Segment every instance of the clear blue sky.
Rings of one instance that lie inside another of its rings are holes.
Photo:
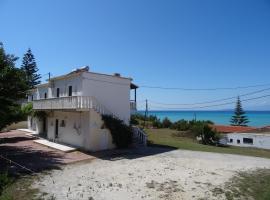
[[[39,1],[33,0],[0,0],[0,15],[1,21],[0,40],[4,43],[6,51],[21,57],[30,46],[35,56],[41,75],[50,72],[54,75],[64,74],[79,66],[89,65],[92,71],[107,73],[119,72],[123,75],[132,77],[137,85],[156,85],[166,87],[204,88],[241,86],[270,83],[270,0],[156,0],[72,0],[68,1],[54,0]],[[140,102],[146,98],[160,102],[171,103],[190,103],[229,97],[264,88],[259,88],[224,91],[183,91],[148,89],[144,88],[138,89],[138,98]],[[265,109],[270,110],[270,97],[244,103],[245,109]],[[215,109],[233,108],[235,105],[215,107]],[[270,94],[269,91],[249,97],[253,97]]]

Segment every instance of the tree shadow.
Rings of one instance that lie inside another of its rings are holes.
[[[36,138],[24,137],[9,137],[7,138],[0,138],[0,144],[9,143],[15,143],[24,141],[33,140]]]
[[[37,150],[30,147],[20,147],[16,146],[0,145],[0,172],[7,171],[10,175],[15,177],[20,176],[26,174],[31,174],[41,172],[45,170],[54,169],[60,169],[60,167],[63,163],[63,155],[56,152],[51,151],[47,151]]]
[[[118,149],[101,151],[92,153],[87,153],[89,154],[96,157],[101,159],[113,161],[117,160],[126,159],[136,159],[144,157],[156,155],[172,151],[178,149],[176,148],[164,145],[155,145],[151,144],[146,147],[129,148],[125,149]]]

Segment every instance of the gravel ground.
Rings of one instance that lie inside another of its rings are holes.
[[[84,163],[66,166],[61,170],[54,170],[49,174],[40,176],[33,185],[34,188],[38,188],[43,195],[47,193],[49,194],[44,196],[46,200],[53,197],[58,200],[66,199],[107,200],[148,199],[146,200],[163,199],[173,200],[178,199],[226,199],[222,194],[215,194],[215,188],[223,188],[223,184],[239,171],[244,171],[259,168],[270,168],[270,159],[224,154],[179,150],[174,150],[168,152],[152,155],[151,156],[117,159],[95,159],[88,163]]]

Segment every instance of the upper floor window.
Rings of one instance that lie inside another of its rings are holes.
[[[47,93],[45,91],[44,96],[44,98],[47,99]]]
[[[60,88],[57,88],[56,95],[56,97],[60,97]]]
[[[72,96],[72,86],[69,86],[68,89],[68,96]]]

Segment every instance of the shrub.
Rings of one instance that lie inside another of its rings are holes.
[[[162,126],[163,128],[167,128],[171,127],[172,123],[167,117],[165,117],[162,122]]]
[[[124,123],[123,121],[110,115],[102,115],[102,119],[104,122],[105,127],[109,129],[111,133],[113,141],[117,148],[127,148],[132,142],[132,128]]]
[[[131,115],[130,122],[130,124],[135,125],[139,125],[139,122],[135,115]]]
[[[152,122],[152,126],[155,128],[162,128],[162,121],[161,123],[160,119],[156,119],[156,120]]]
[[[21,108],[22,112],[24,115],[24,116],[28,117],[26,116],[31,115],[33,114],[33,106],[32,102],[30,102],[28,103]]]
[[[7,172],[3,172],[5,173],[0,173],[0,197],[4,189],[5,188],[10,184],[11,184],[12,181],[10,177],[9,177]]]
[[[149,115],[151,116],[147,117],[147,121],[149,121],[154,122],[158,120],[157,116],[153,115]]]
[[[201,140],[203,144],[207,144],[212,145],[217,144],[219,140],[219,135],[216,130],[213,130],[207,123],[203,122],[198,122],[192,126],[192,131],[196,136],[201,137]]]
[[[183,120],[180,120],[172,124],[171,128],[174,129],[178,130],[179,131],[186,131],[190,129],[190,126],[188,121],[181,119]]]

